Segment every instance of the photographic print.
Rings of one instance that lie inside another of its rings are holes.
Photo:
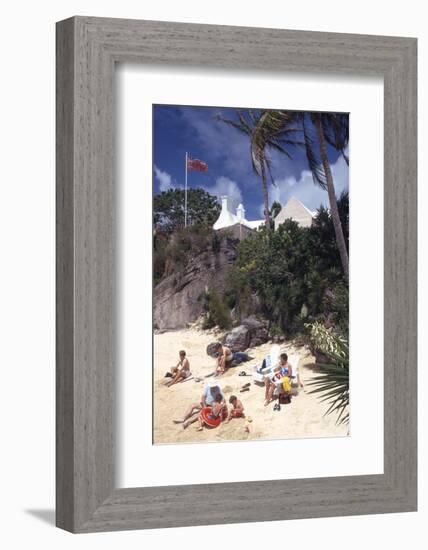
[[[349,159],[349,113],[317,112],[238,107],[159,105],[153,105],[153,444],[191,443],[348,436],[349,432]]]

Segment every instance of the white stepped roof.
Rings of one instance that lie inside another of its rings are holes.
[[[217,230],[232,226],[239,223],[244,226],[251,229],[256,229],[265,222],[262,220],[248,221],[245,217],[245,210],[242,204],[238,206],[236,215],[230,211],[228,197],[226,196],[221,196],[222,205],[222,209],[218,219],[213,226],[214,229]]]
[[[232,214],[229,210],[222,209],[222,210],[219,217],[215,223],[213,227],[216,230],[224,228],[235,224],[238,223],[238,219],[236,215]]]
[[[247,222],[247,226],[253,229],[256,229],[265,224],[265,220],[263,218],[262,220],[246,221]]]

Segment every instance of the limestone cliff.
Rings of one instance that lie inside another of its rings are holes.
[[[154,323],[156,328],[160,330],[171,330],[185,327],[189,323],[195,322],[203,312],[203,301],[202,297],[206,290],[215,289],[221,294],[224,288],[225,276],[236,259],[236,245],[238,240],[227,237],[222,239],[218,250],[214,251],[210,248],[196,254],[181,271],[171,273],[160,282],[154,289]]]

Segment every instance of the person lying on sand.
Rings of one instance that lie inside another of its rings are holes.
[[[171,368],[172,377],[170,381],[165,384],[168,388],[169,387],[181,380],[187,378],[190,374],[190,365],[189,361],[186,356],[186,351],[180,349],[179,354],[179,360],[176,366]]]
[[[225,404],[222,395],[218,393],[210,407],[204,407],[199,413],[197,418],[199,425],[196,431],[202,431],[204,426],[211,428],[217,427],[221,422],[222,418],[221,417],[224,410]]]
[[[280,388],[282,385],[282,378],[287,377],[291,380],[292,374],[292,367],[288,361],[288,355],[285,353],[281,353],[279,360],[279,365],[273,370],[273,374],[266,376],[265,381],[265,406],[269,405],[273,398],[274,393],[276,388]]]
[[[233,395],[229,398],[229,402],[232,406],[229,411],[229,416],[228,414],[227,423],[228,421],[229,423],[232,418],[236,418],[243,417],[244,415],[244,408],[242,402],[234,395]]]
[[[200,412],[204,408],[210,406],[215,402],[218,395],[221,397],[222,406],[227,408],[224,395],[220,385],[216,380],[211,380],[206,386],[202,395],[199,403],[192,403],[185,413],[183,419],[175,420],[172,421],[177,424],[182,423],[184,429],[199,419],[195,414]]]

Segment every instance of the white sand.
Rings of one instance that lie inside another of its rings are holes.
[[[191,329],[154,335],[154,443],[168,443],[237,440],[252,439],[274,439],[346,436],[348,432],[347,425],[336,425],[336,414],[323,416],[329,405],[320,402],[319,397],[300,390],[299,395],[292,398],[291,404],[281,406],[281,411],[273,411],[274,401],[268,407],[264,407],[264,388],[252,382],[252,377],[239,377],[239,372],[244,370],[250,375],[253,371],[253,366],[260,364],[263,358],[270,350],[271,342],[248,351],[254,360],[230,369],[218,379],[227,399],[232,394],[237,395],[244,405],[246,418],[234,419],[229,423],[224,422],[217,428],[196,432],[197,422],[186,429],[172,422],[173,418],[181,418],[186,410],[192,402],[199,402],[204,387],[209,379],[203,377],[215,370],[215,360],[207,356],[206,351],[207,344],[217,339],[214,334]],[[197,382],[193,379],[169,387],[164,386],[164,375],[178,360],[178,352],[181,348],[186,350],[193,376],[205,379],[201,382]],[[317,375],[313,367],[314,359],[305,348],[296,348],[289,344],[281,346],[295,362],[299,357],[299,370],[301,379],[304,384]],[[240,393],[239,389],[247,382],[251,382],[250,391]]]

